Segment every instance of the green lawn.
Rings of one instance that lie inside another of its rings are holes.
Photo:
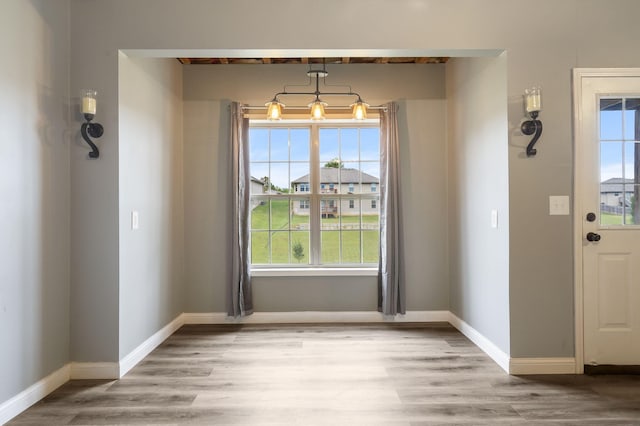
[[[601,225],[623,225],[623,219],[622,215],[618,215],[609,213],[601,213]],[[633,224],[633,218],[630,214],[626,214],[626,224]]]
[[[299,263],[304,264],[309,262],[309,216],[290,215],[289,200],[271,200],[271,218],[269,214],[269,203],[258,206],[251,212],[251,224],[252,228],[251,239],[252,263],[261,264],[278,264]],[[361,219],[357,216],[344,216],[340,218],[322,218],[322,227],[321,236],[321,260],[323,264],[360,263],[362,250],[364,263],[377,263],[379,247],[379,230],[341,230],[335,225],[344,224],[357,224]],[[378,215],[367,215],[362,217],[362,223],[371,225],[378,223]],[[303,257],[299,260],[294,257],[293,248],[296,243],[300,243],[303,248]],[[271,220],[271,232],[268,231],[269,220]],[[271,262],[269,262],[269,250],[271,246]]]

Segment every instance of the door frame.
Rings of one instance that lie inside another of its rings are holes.
[[[574,256],[574,301],[575,329],[575,374],[584,374],[584,304],[583,259],[583,201],[582,196],[584,171],[582,162],[583,148],[581,142],[584,138],[582,132],[583,127],[582,104],[583,99],[582,92],[583,80],[595,78],[640,77],[640,68],[573,68],[573,139],[574,165],[573,206]]]

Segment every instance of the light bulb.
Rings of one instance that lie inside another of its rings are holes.
[[[368,104],[364,103],[360,98],[357,102],[351,105],[352,109],[352,115],[354,119],[359,120],[365,120],[367,117],[367,110]]]
[[[326,103],[321,101],[317,98],[316,99],[312,104],[310,104],[311,109],[310,114],[312,120],[321,120],[325,119],[325,113],[324,108],[324,106],[328,105]]]
[[[267,119],[272,121],[279,120],[282,118],[282,108],[284,105],[279,102],[275,99],[272,101],[267,103],[266,106],[268,107],[267,114]]]

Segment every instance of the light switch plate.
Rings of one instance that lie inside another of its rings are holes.
[[[570,215],[570,207],[569,196],[562,195],[564,196],[549,196],[549,215]]]
[[[491,227],[494,228],[498,228],[498,210],[496,209],[492,209],[491,212]]]

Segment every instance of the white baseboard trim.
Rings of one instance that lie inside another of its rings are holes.
[[[118,378],[121,378],[137,364],[141,361],[158,346],[184,324],[184,314],[181,314],[168,324],[145,341],[126,356],[119,361],[119,374]]]
[[[399,315],[395,317],[387,316],[375,311],[342,311],[338,312],[326,311],[306,311],[302,312],[256,312],[249,316],[237,318],[230,317],[223,313],[183,313],[184,324],[284,324],[307,323],[377,323],[438,322],[448,322],[449,316],[449,311],[410,311],[403,315]]]
[[[509,364],[509,373],[513,375],[555,374],[576,374],[576,359],[572,357],[567,357],[565,358],[511,358]]]
[[[0,424],[4,424],[12,419],[62,385],[68,381],[70,377],[70,366],[67,364],[29,387],[10,399],[0,404]]]
[[[505,372],[510,373],[510,359],[509,355],[505,353],[491,341],[485,337],[471,326],[451,312],[449,314],[449,323],[452,325],[468,338],[477,346],[496,362]]]

